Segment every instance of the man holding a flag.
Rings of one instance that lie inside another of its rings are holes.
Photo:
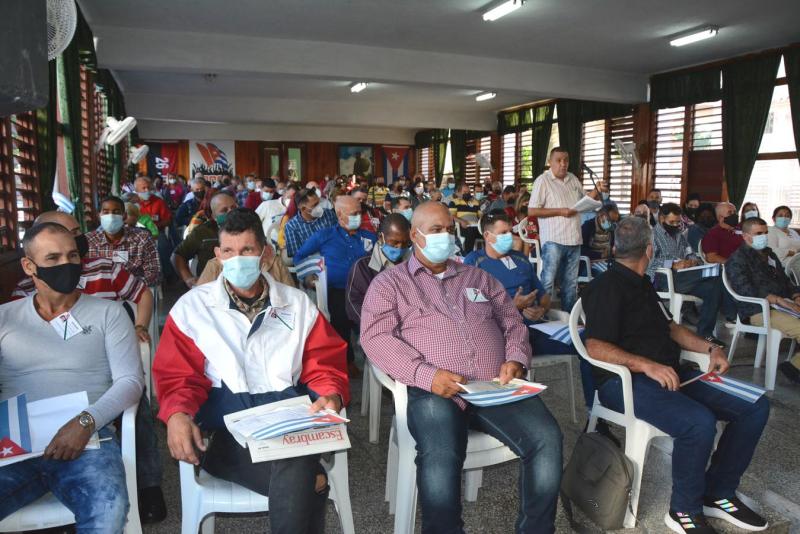
[[[582,301],[586,316],[586,348],[592,358],[626,367],[631,371],[635,415],[673,437],[672,472],[673,488],[669,511],[663,520],[670,529],[677,533],[706,534],[716,532],[706,521],[706,517],[720,518],[746,530],[754,531],[767,529],[767,522],[738,499],[736,492],[741,479],[751,460],[769,416],[769,404],[765,396],[746,399],[709,385],[709,380],[691,380],[702,372],[680,365],[680,350],[709,354],[709,370],[722,375],[730,368],[725,354],[719,347],[673,321],[645,274],[653,255],[653,231],[646,220],[631,216],[621,221],[615,232],[615,262],[607,272],[594,279],[583,292]],[[617,411],[623,411],[621,379],[617,375],[594,367],[594,376],[601,404]],[[710,463],[709,458],[714,450],[717,420],[727,423]]]

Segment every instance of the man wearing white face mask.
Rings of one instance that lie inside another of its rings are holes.
[[[488,380],[498,377],[502,383],[524,376],[531,354],[527,330],[517,308],[501,283],[483,270],[448,260],[454,249],[454,222],[446,207],[436,202],[427,202],[417,208],[412,219],[413,254],[405,263],[381,273],[370,284],[361,312],[361,343],[371,363],[408,387],[408,427],[416,442],[417,483],[422,511],[422,533],[463,532],[461,513],[461,472],[466,454],[468,430],[475,429],[492,435],[510,447],[520,458],[520,508],[515,531],[520,534],[553,532],[562,465],[561,433],[556,422],[538,396],[507,405],[488,407],[469,405],[459,397],[460,384],[475,380]]]
[[[324,259],[328,283],[327,287],[329,310],[333,327],[348,344],[348,360],[351,373],[359,374],[354,365],[354,354],[349,342],[352,325],[347,315],[345,291],[348,273],[355,262],[371,252],[377,237],[374,233],[361,229],[361,203],[353,196],[340,196],[335,200],[338,225],[318,231],[307,240],[294,255],[294,264],[298,265],[310,256],[320,254]],[[313,281],[307,278],[303,281],[308,285]]]
[[[167,443],[173,457],[199,466],[216,477],[231,481],[269,497],[271,532],[308,534],[323,532],[328,486],[317,454],[254,464],[247,449],[240,446],[226,429],[222,416],[242,409],[307,394],[316,399],[311,410],[326,408],[338,411],[349,401],[349,385],[345,367],[345,345],[318,309],[302,291],[280,284],[260,270],[260,260],[267,242],[259,218],[251,210],[235,209],[228,215],[220,230],[220,245],[215,251],[224,268],[222,274],[216,281],[196,287],[181,297],[169,313],[152,368],[160,407],[159,418],[167,424]],[[202,432],[210,433],[208,445],[204,444]]]

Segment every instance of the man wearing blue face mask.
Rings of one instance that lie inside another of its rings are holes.
[[[380,273],[406,260],[411,255],[410,223],[403,214],[393,213],[386,216],[380,225],[377,246],[373,247],[372,254],[361,258],[353,266],[348,275],[346,289],[346,309],[348,317],[356,326],[360,323],[363,301],[371,281]]]
[[[765,221],[756,217],[746,219],[742,226],[742,236],[745,242],[730,257],[725,264],[726,275],[734,291],[742,296],[766,299],[772,305],[778,305],[794,313],[800,313],[800,289],[789,280],[779,259],[768,245],[768,229]],[[770,327],[779,330],[790,337],[800,341],[800,319],[786,312],[770,309]],[[757,304],[736,301],[738,316],[744,320],[748,319],[751,324],[761,326],[765,322],[761,307]],[[792,360],[781,363],[779,369],[795,384],[800,383],[800,355],[795,355]]]
[[[320,230],[307,239],[294,255],[294,264],[298,265],[310,256],[317,254],[323,256],[327,277],[328,303],[332,326],[348,344],[348,359],[350,372],[355,376],[360,372],[354,363],[354,352],[349,342],[352,325],[347,315],[345,290],[347,275],[355,262],[360,258],[371,252],[377,237],[374,233],[359,228],[362,223],[361,203],[353,196],[341,195],[336,198],[335,209],[338,225]],[[312,287],[316,280],[316,275],[310,275],[302,281],[307,286]]]

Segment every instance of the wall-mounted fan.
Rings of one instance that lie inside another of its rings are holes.
[[[636,151],[636,144],[633,142],[624,142],[618,139],[613,142],[618,155],[627,163],[631,164],[637,169],[641,167],[641,164]]]
[[[76,5],[74,0],[47,0],[47,20],[48,52],[48,60],[52,60],[59,56],[67,47],[73,38],[76,29],[77,19],[77,12]]]
[[[115,145],[124,139],[136,126],[136,119],[132,117],[127,117],[120,121],[112,117],[107,117],[106,122],[106,126],[99,137],[96,150],[102,149],[104,144]]]
[[[476,153],[475,158],[476,162],[481,169],[489,169],[491,172],[493,169],[490,161],[485,154],[481,153]]]
[[[145,158],[149,152],[149,146],[145,144],[140,146],[131,148],[130,153],[129,162],[132,164],[138,164],[141,160]]]

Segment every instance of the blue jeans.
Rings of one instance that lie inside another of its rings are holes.
[[[572,344],[566,344],[556,340],[551,339],[547,334],[534,329],[530,329],[529,339],[533,350],[533,360],[538,355],[575,354],[579,361],[583,395],[587,409],[591,409],[594,399],[595,386],[593,377],[591,364],[579,356],[577,352]],[[584,339],[584,334],[582,333],[580,338]]]
[[[554,522],[562,469],[562,435],[557,423],[540,398],[536,397],[506,405],[480,408],[469,405],[462,411],[455,402],[417,388],[408,387],[408,427],[416,442],[417,485],[419,489],[423,534],[447,534],[463,532],[463,522],[461,518],[461,473],[466,454],[468,432],[470,428],[484,432],[498,439],[520,457],[519,487],[520,507],[515,529],[517,533],[546,534],[554,532]]]
[[[699,381],[685,386],[678,392],[672,392],[661,387],[657,382],[640,373],[632,373],[635,415],[673,437],[671,511],[694,514],[702,512],[703,497],[724,498],[734,497],[741,478],[750,462],[768,418],[770,409],[768,399],[763,396],[755,403],[749,403]],[[599,389],[599,396],[602,403],[613,410],[622,412],[623,406],[622,393],[619,376],[603,382]],[[717,420],[728,422],[712,458],[710,466],[706,468],[713,447]],[[678,374],[682,382],[698,375],[699,371],[683,368]]]
[[[0,468],[0,520],[51,491],[75,516],[77,533],[121,533],[125,524],[129,506],[124,469],[118,441],[114,438],[110,441],[102,442],[99,449],[84,451],[77,459],[70,461],[48,460],[41,457],[30,459]],[[114,434],[108,429],[100,429],[100,437],[110,437]]]
[[[577,299],[577,279],[579,270],[580,254],[580,245],[569,246],[558,244],[554,242],[546,242],[542,248],[542,255],[543,267],[541,281],[547,293],[553,296],[554,284],[557,282],[561,292],[561,309],[570,312]]]

